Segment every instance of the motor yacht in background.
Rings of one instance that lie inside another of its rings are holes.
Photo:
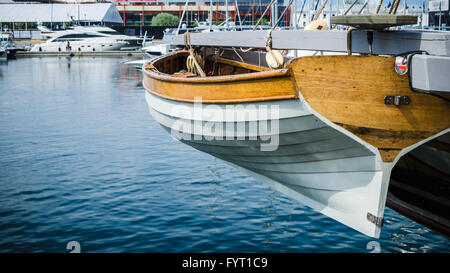
[[[156,42],[152,41],[152,42],[145,43],[141,50],[151,55],[162,55],[166,54],[170,52],[170,45],[162,42]]]
[[[61,35],[56,35],[52,38],[43,43],[37,44],[32,47],[30,51],[33,52],[78,52],[107,51],[111,51],[120,50],[122,47],[127,45],[128,43],[124,41],[118,41],[115,39],[104,37],[99,36],[99,35],[83,33],[61,33]]]
[[[12,40],[13,38],[13,33],[9,31],[2,31],[0,34],[0,47],[4,50],[6,58],[9,59],[13,58],[15,57],[15,53],[19,50],[13,42]]]
[[[147,37],[143,38],[125,35],[111,28],[103,26],[75,26],[70,28],[59,30],[52,30],[43,26],[37,26],[43,36],[49,38],[45,43],[39,44],[34,46],[31,51],[53,52],[68,51],[100,51],[123,50],[135,50],[141,48],[145,40],[152,40],[154,37]],[[66,46],[69,42],[70,49]]]

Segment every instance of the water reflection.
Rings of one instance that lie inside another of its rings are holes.
[[[208,183],[208,192],[207,194],[209,198],[209,203],[208,210],[210,214],[212,230],[215,234],[220,232],[219,227],[220,219],[218,213],[224,208],[221,206],[221,202],[223,199],[221,195],[221,192],[223,189],[221,182],[223,179],[221,172],[219,171],[219,167],[217,163],[217,159],[215,157],[212,164],[207,167],[209,172],[212,174],[212,179]]]

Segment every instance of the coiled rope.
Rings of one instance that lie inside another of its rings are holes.
[[[184,41],[186,49],[189,51],[189,56],[188,56],[186,61],[186,65],[188,72],[195,74],[199,74],[202,77],[206,77],[206,75],[202,67],[203,65],[204,67],[204,60],[201,54],[196,54],[193,47],[191,45],[190,33],[185,31],[184,36]]]

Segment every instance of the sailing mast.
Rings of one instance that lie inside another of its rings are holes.
[[[235,0],[235,8],[236,8],[235,12],[237,12],[238,20],[239,20],[239,24],[241,28],[242,31],[242,23],[239,10],[237,0]]]
[[[228,0],[225,0],[225,10],[226,8],[225,13],[225,18],[226,16],[225,21],[225,28],[228,29],[228,24],[229,26],[228,21]]]
[[[212,0],[210,2],[210,6],[208,19],[209,23],[209,32],[213,31],[212,30],[212,21],[213,11],[212,4]]]

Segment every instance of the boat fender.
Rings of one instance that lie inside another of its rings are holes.
[[[324,20],[315,20],[309,23],[309,24],[305,26],[304,30],[328,30],[328,25],[326,21]]]
[[[269,67],[274,68],[272,69],[277,69],[282,67],[284,60],[283,55],[277,50],[272,50],[267,54],[266,55],[266,61]]]
[[[268,52],[266,55],[266,61],[268,66],[273,69],[278,69],[282,67],[284,63],[284,58],[282,54],[277,50],[273,50],[272,47],[272,39],[271,34],[272,30],[270,30],[267,35],[265,39],[266,39],[266,51]]]

